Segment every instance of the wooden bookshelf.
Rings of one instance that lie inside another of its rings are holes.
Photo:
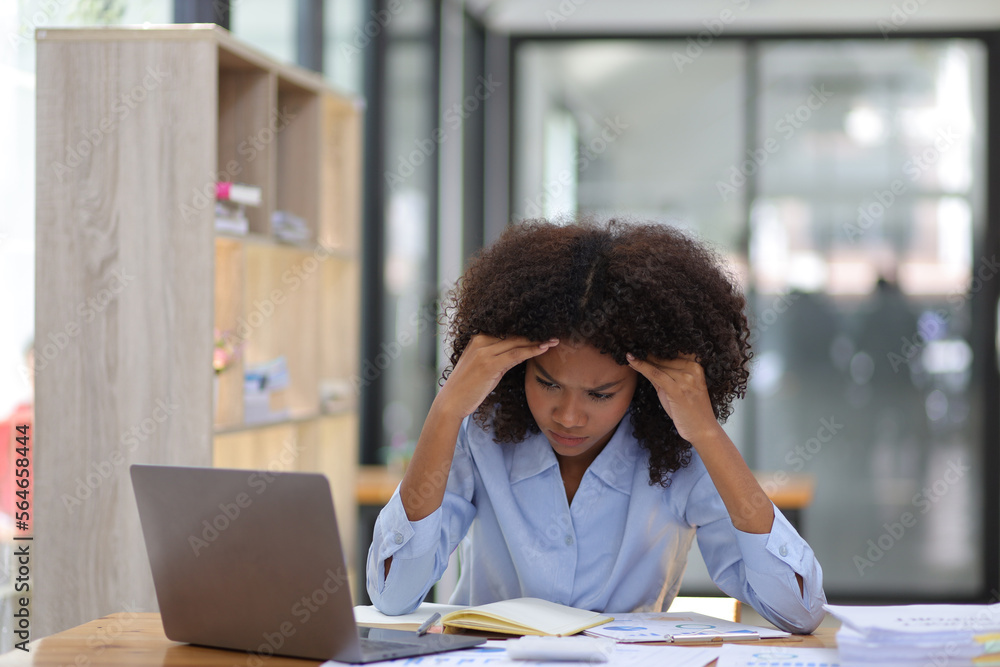
[[[45,582],[33,600],[34,635],[50,634],[124,607],[155,610],[155,601],[128,471],[131,462],[318,471],[329,476],[350,568],[354,568],[358,431],[356,392],[350,390],[359,357],[361,103],[334,90],[315,74],[276,62],[211,24],[37,31],[37,229],[36,332],[40,343],[54,336],[61,344],[36,379],[36,578]],[[282,357],[287,361],[288,386],[269,397],[278,411],[264,423],[248,423],[243,377],[248,366]],[[215,233],[214,183],[222,179],[260,187],[262,206],[247,208],[250,234]],[[310,238],[293,244],[276,240],[271,217],[277,209],[304,219]],[[215,330],[226,332],[242,347],[242,357],[218,375],[211,369]],[[95,487],[76,503],[79,485],[96,469]]]

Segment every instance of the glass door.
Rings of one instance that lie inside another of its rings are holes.
[[[985,49],[976,41],[910,40],[887,43],[836,40],[769,42],[760,45],[754,147],[756,190],[750,217],[750,283],[754,297],[757,368],[752,383],[757,468],[814,477],[816,496],[804,517],[804,532],[822,562],[829,594],[887,596],[973,595],[982,590],[982,383],[986,369],[972,343],[979,282],[998,271],[984,247]]]

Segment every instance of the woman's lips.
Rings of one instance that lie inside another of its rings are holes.
[[[561,434],[550,430],[549,432],[552,439],[562,445],[571,447],[579,445],[586,441],[587,437],[575,437]]]

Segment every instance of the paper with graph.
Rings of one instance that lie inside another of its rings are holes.
[[[588,635],[611,638],[623,643],[657,642],[696,643],[715,641],[753,641],[764,639],[789,637],[791,633],[721,619],[693,612],[664,613],[636,613],[614,614],[614,621],[586,631]]]

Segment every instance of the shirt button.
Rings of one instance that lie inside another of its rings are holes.
[[[397,532],[396,531],[394,538],[395,544],[400,545],[403,543],[404,539],[401,533]]]
[[[570,547],[573,543],[573,537],[569,535],[568,534],[565,538],[565,544]]]
[[[787,546],[786,545],[782,545],[779,549],[779,554],[783,557],[787,556],[788,552]]]

